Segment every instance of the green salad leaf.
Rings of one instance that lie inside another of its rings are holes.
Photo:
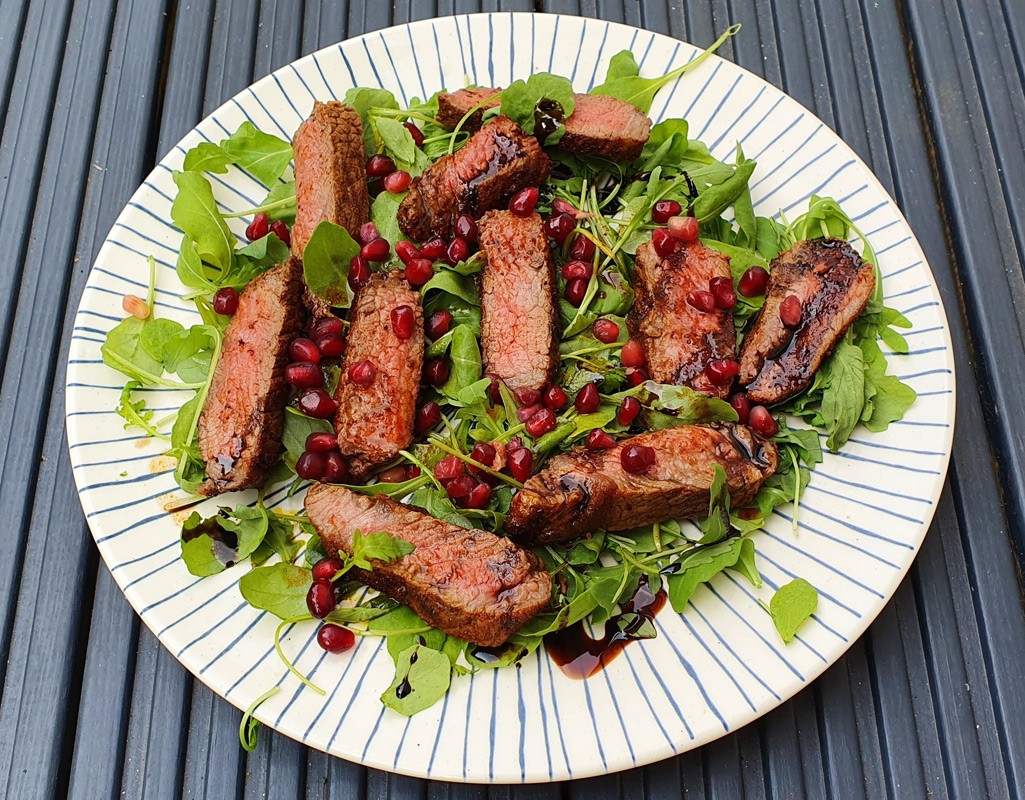
[[[326,220],[318,224],[310,238],[303,252],[303,271],[306,284],[311,292],[332,306],[348,308],[352,298],[352,291],[348,284],[348,276],[350,261],[360,253],[360,247],[343,227]]]
[[[777,589],[770,601],[769,611],[776,629],[785,643],[790,643],[803,623],[815,612],[818,602],[818,593],[810,583],[802,578],[797,578]]]
[[[255,608],[269,612],[282,619],[293,619],[307,614],[306,597],[312,582],[311,570],[288,563],[277,563],[272,565],[256,567],[241,577],[239,583],[239,589],[244,599]]]
[[[528,134],[535,134],[536,114],[543,113],[543,101],[555,102],[560,107],[564,119],[569,117],[573,112],[575,105],[572,83],[566,78],[542,72],[532,74],[527,80],[518,80],[513,82],[502,92],[501,99],[500,113],[511,118]],[[547,135],[544,144],[555,144],[560,140],[565,130],[564,125],[560,124],[556,131]]]

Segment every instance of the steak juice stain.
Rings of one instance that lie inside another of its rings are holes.
[[[642,638],[637,634],[646,623],[650,623],[666,603],[666,592],[661,588],[653,594],[646,581],[642,579],[633,597],[622,606],[621,613],[610,618],[605,625],[605,635],[600,639],[594,639],[588,636],[581,621],[545,637],[545,647],[550,656],[567,676],[578,679],[585,679],[597,673],[606,666],[632,641]],[[621,626],[620,620],[630,620]]]
[[[535,106],[534,115],[535,125],[534,134],[540,144],[544,144],[547,138],[558,129],[559,125],[563,123],[564,117],[564,110],[561,104],[548,98],[542,98]]]

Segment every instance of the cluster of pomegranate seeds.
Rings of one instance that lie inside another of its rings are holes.
[[[686,300],[688,304],[700,311],[706,313],[710,313],[716,309],[716,300],[715,296],[712,292],[705,290],[694,290],[688,293]]]
[[[510,200],[508,208],[513,215],[524,218],[533,214],[539,197],[539,190],[535,187],[527,187],[519,192]]]
[[[269,216],[264,212],[260,212],[255,215],[253,219],[246,229],[246,236],[251,242],[262,238],[267,235],[270,230]]]
[[[633,474],[642,474],[648,471],[655,463],[656,457],[654,449],[645,445],[631,444],[623,448],[620,455],[621,464],[624,470]]]
[[[715,277],[710,280],[709,285],[709,290],[712,294],[714,298],[716,307],[723,310],[728,310],[733,308],[736,304],[736,296],[733,285],[732,279],[728,277]]]
[[[757,433],[767,438],[775,435],[778,431],[778,424],[769,411],[763,406],[759,405],[751,408],[748,417],[748,424]]]
[[[739,372],[739,366],[738,362],[732,359],[718,359],[710,362],[706,367],[704,371],[707,378],[713,385],[722,386],[729,384]]]
[[[355,636],[350,629],[332,623],[327,623],[320,627],[317,636],[318,645],[327,652],[338,654],[351,649],[355,643]]]
[[[577,411],[581,414],[586,414],[593,413],[598,410],[601,401],[599,393],[596,387],[593,383],[586,383],[578,392],[574,404]]]
[[[615,444],[615,440],[610,434],[599,428],[591,430],[588,435],[585,446],[589,450],[602,450],[612,448]]]
[[[290,231],[287,225],[282,220],[278,220],[270,225],[270,231],[274,233],[286,246],[290,246]]]
[[[220,315],[228,316],[232,315],[237,311],[239,303],[239,293],[234,287],[225,287],[220,289],[215,293],[212,304],[215,312]]]
[[[449,377],[451,369],[449,363],[443,358],[438,357],[428,359],[424,365],[424,378],[426,383],[432,387],[439,388],[443,386],[447,381]]]
[[[576,227],[575,218],[569,214],[563,213],[555,213],[553,209],[553,213],[544,223],[544,231],[546,235],[554,241],[556,245],[562,246]]]
[[[635,397],[626,397],[623,401],[617,413],[617,422],[624,426],[629,427],[639,415],[641,410],[641,404]]]
[[[468,214],[462,214],[457,217],[454,226],[454,232],[456,237],[468,244],[476,243],[478,238],[478,227],[476,222],[472,216]]]
[[[790,328],[795,328],[799,326],[803,315],[803,306],[801,300],[795,295],[788,295],[783,301],[780,306],[779,313],[780,318],[784,325]]]
[[[390,315],[393,331],[398,338],[402,340],[408,340],[413,334],[416,322],[415,314],[413,308],[407,304],[393,308]]]
[[[699,236],[699,224],[697,219],[692,216],[681,216],[677,215],[672,217],[667,221],[668,231],[671,236],[685,242],[692,242],[697,240]]]
[[[586,281],[590,279],[593,273],[593,268],[590,261],[578,260],[566,261],[561,270],[562,277],[567,281],[578,280]]]
[[[337,441],[334,434],[326,432],[314,432],[307,437],[304,452],[296,462],[296,473],[300,478],[335,483],[344,482],[348,476],[347,464],[338,449]],[[314,390],[325,394],[323,390]]]
[[[382,155],[376,155],[367,160],[366,167],[366,172],[368,177],[373,178],[382,178],[394,172],[396,168],[394,163],[389,157]]]
[[[620,329],[619,325],[612,320],[604,319],[597,319],[592,327],[593,334],[597,340],[603,343],[608,344],[615,342],[619,338]]]
[[[389,242],[385,238],[378,237],[370,240],[362,246],[359,256],[369,262],[383,262],[388,259],[391,249]]]
[[[407,121],[403,123],[404,127],[408,130],[412,137],[416,146],[421,149],[425,141],[423,133],[412,121]]]
[[[398,194],[405,191],[409,188],[412,178],[410,174],[403,170],[397,170],[384,177],[382,184],[384,189],[389,193]]]
[[[587,290],[588,284],[588,280],[580,278],[567,281],[564,294],[565,299],[574,307],[579,307],[583,300]]]
[[[441,412],[439,404],[433,401],[429,401],[417,410],[414,422],[414,428],[415,432],[418,436],[424,434],[435,427],[441,420]]]
[[[453,319],[452,315],[449,311],[442,309],[431,313],[426,322],[425,327],[426,334],[430,339],[435,340],[446,334],[450,330]]]
[[[657,255],[664,258],[669,256],[675,252],[680,241],[671,235],[668,228],[656,228],[652,233],[652,244]]]
[[[369,279],[370,275],[370,268],[368,262],[360,256],[356,256],[350,260],[348,279],[348,283],[351,289],[355,292],[364,286]]]
[[[376,369],[372,362],[366,360],[362,360],[349,365],[347,372],[348,381],[356,385],[365,388],[372,384],[376,375]]]
[[[623,346],[620,357],[624,367],[643,367],[645,363],[645,356],[643,348],[638,341],[630,339]]]
[[[435,477],[442,485],[448,497],[461,507],[480,510],[486,508],[492,497],[492,488],[487,482],[480,480],[467,472],[464,464],[460,459],[454,456],[447,456],[439,461],[435,467],[434,472]]]
[[[671,200],[663,200],[655,203],[652,209],[652,218],[655,223],[662,225],[667,223],[671,218],[680,214],[682,210],[681,203]]]
[[[768,284],[769,274],[765,269],[759,266],[754,266],[745,271],[738,284],[738,290],[741,295],[749,298],[764,295]]]
[[[750,400],[745,393],[736,393],[729,398],[729,403],[738,414],[739,422],[747,425],[752,405]]]

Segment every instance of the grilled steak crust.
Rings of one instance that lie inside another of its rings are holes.
[[[281,454],[285,407],[289,390],[284,376],[290,341],[299,334],[306,317],[302,301],[303,283],[301,262],[296,257],[256,277],[242,293],[237,310],[224,333],[221,353],[197,427],[198,442],[208,478],[197,490],[200,494],[210,495],[262,485]]]
[[[783,401],[808,387],[816,371],[839,339],[862,312],[871,296],[875,285],[873,265],[864,262],[848,242],[836,239],[803,240],[772,261],[765,303],[741,347],[739,379],[753,403],[769,405]],[[797,296],[803,307],[802,321],[796,329],[790,329],[780,320],[780,306],[789,295]]]
[[[553,262],[541,218],[536,212],[525,219],[506,211],[489,211],[479,221],[479,244],[487,260],[480,279],[482,351],[485,372],[494,374],[512,389],[541,389],[554,378],[559,364],[558,351],[556,281]]]
[[[513,194],[528,186],[538,186],[548,179],[550,163],[535,139],[525,134],[516,123],[506,117],[498,117],[473,135],[461,150],[451,155],[442,157],[412,182],[407,196],[402,200],[398,212],[398,223],[403,232],[413,240],[421,241],[433,235],[450,238],[456,218],[464,212],[478,218],[486,211],[502,204]]]
[[[386,273],[375,273],[360,291],[352,311],[346,354],[335,395],[338,408],[334,422],[341,454],[349,459],[349,472],[356,479],[361,478],[372,468],[393,458],[413,441],[414,420],[424,354],[423,314],[420,294],[410,287],[400,271],[393,270]],[[403,305],[411,306],[415,314],[414,335],[404,340],[393,333],[391,310]],[[348,366],[361,361],[368,361],[376,368],[373,382],[367,387],[355,385],[348,380]]]
[[[360,226],[369,219],[369,200],[366,183],[365,160],[362,126],[359,116],[351,107],[337,102],[315,102],[311,114],[300,126],[294,137],[296,198],[297,205],[295,222],[291,231],[291,250],[299,258],[316,226],[325,220],[338,224],[355,237]]]
[[[564,121],[565,134],[555,146],[564,151],[606,158],[616,161],[632,161],[639,157],[650,135],[651,120],[633,105],[613,97],[582,94],[574,94],[574,112]],[[498,93],[499,89],[476,87],[439,95],[438,123],[453,129],[466,113],[477,104]],[[497,99],[474,111],[462,128],[472,131],[480,127],[483,110],[499,104],[501,100]]]
[[[464,529],[386,497],[368,497],[338,486],[319,484],[309,490],[304,507],[329,553],[351,552],[353,534],[357,529],[368,535],[382,530],[408,541],[417,549],[392,563],[375,563],[373,571],[361,571],[359,577],[365,583],[409,607],[427,623],[451,635],[481,646],[493,647],[503,644],[509,636],[547,605],[551,591],[551,577],[537,557],[504,538],[485,531]]]
[[[686,385],[698,391],[722,398],[728,396],[729,386],[715,386],[703,372],[712,360],[735,358],[736,332],[730,310],[701,311],[687,302],[688,293],[698,290],[708,291],[710,279],[718,277],[732,278],[728,257],[697,242],[684,243],[669,257],[659,257],[649,240],[638,248],[633,279],[635,301],[628,314],[627,322],[631,337],[640,343],[644,349],[651,378],[660,383]]]
[[[569,541],[596,530],[624,530],[669,519],[706,516],[708,509],[715,464],[726,472],[733,508],[751,504],[761,485],[778,467],[777,446],[756,436],[747,426],[730,423],[711,426],[681,426],[643,434],[622,441],[608,450],[588,451],[581,448],[554,458],[515,495],[504,527],[507,534],[527,544],[543,544]],[[656,461],[646,474],[639,475],[626,472],[621,465],[621,451],[629,444],[646,445],[656,450]]]

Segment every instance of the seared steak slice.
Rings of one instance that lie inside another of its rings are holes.
[[[769,405],[783,401],[808,387],[817,369],[839,339],[863,311],[872,294],[875,283],[873,265],[864,262],[848,242],[836,239],[803,240],[773,260],[764,304],[741,347],[739,379],[753,403]],[[801,301],[802,314],[797,328],[789,328],[781,321],[780,310],[785,299],[792,294]]]
[[[224,334],[221,353],[197,427],[198,442],[208,478],[197,490],[201,494],[210,495],[262,485],[281,454],[285,407],[289,390],[284,375],[290,341],[299,335],[306,316],[302,301],[303,283],[301,261],[295,257],[255,278],[241,294],[237,311],[231,319]]]
[[[523,133],[519,126],[507,117],[499,117],[473,135],[461,150],[451,155],[442,157],[412,182],[407,196],[402,200],[398,212],[398,222],[403,232],[413,240],[421,241],[434,235],[449,239],[456,218],[464,212],[478,218],[486,211],[501,205],[513,194],[528,186],[538,186],[548,179],[550,163],[535,139]]]
[[[643,346],[651,378],[659,383],[685,385],[702,392],[723,398],[728,395],[729,386],[717,386],[708,380],[704,370],[712,360],[735,358],[736,334],[731,312],[727,310],[702,311],[686,302],[691,291],[708,291],[711,279],[721,277],[732,280],[728,257],[697,242],[684,243],[669,257],[659,257],[649,240],[638,248],[633,279],[635,301],[628,314],[627,321],[631,336]]]
[[[555,147],[568,152],[601,157],[617,161],[632,161],[639,157],[650,135],[651,120],[633,105],[613,97],[582,94],[574,94],[574,112],[564,121],[565,134]],[[452,129],[472,107],[501,90],[477,87],[439,95],[439,110],[437,122]],[[475,111],[462,128],[475,131],[480,125],[484,109],[500,104],[497,99]]]
[[[525,219],[506,211],[489,211],[479,221],[479,244],[487,260],[481,276],[481,327],[484,370],[497,376],[512,389],[541,389],[554,378],[559,364],[556,325],[557,306],[554,266],[541,218],[536,212]]]
[[[494,647],[503,644],[509,636],[547,605],[551,591],[551,577],[537,557],[506,539],[485,531],[463,529],[386,497],[368,497],[337,486],[319,484],[310,489],[305,500],[306,511],[329,553],[351,552],[353,534],[357,529],[365,535],[385,531],[413,544],[415,551],[391,563],[375,563],[373,570],[359,572],[360,580],[409,607],[428,624],[451,635],[481,646]]]
[[[751,504],[763,481],[776,471],[779,456],[775,444],[761,439],[745,426],[731,423],[712,426],[681,426],[643,434],[621,441],[614,447],[596,452],[580,449],[555,457],[514,496],[504,528],[507,534],[529,544],[543,544],[569,541],[596,530],[623,530],[671,519],[690,517],[702,518],[707,514],[716,463],[726,472],[733,508]],[[632,474],[621,468],[622,449],[634,443],[655,448],[656,462],[644,475]]]
[[[386,273],[375,273],[359,292],[351,314],[346,354],[335,395],[338,409],[334,422],[341,454],[349,459],[349,468],[353,478],[360,479],[372,468],[393,458],[412,442],[417,398],[423,364],[424,340],[421,295],[410,287],[400,271],[393,270]],[[402,340],[394,333],[391,318],[392,310],[404,305],[411,307],[415,315],[413,336]],[[349,381],[348,372],[349,366],[364,361],[370,362],[374,371],[372,382],[364,388]]]

